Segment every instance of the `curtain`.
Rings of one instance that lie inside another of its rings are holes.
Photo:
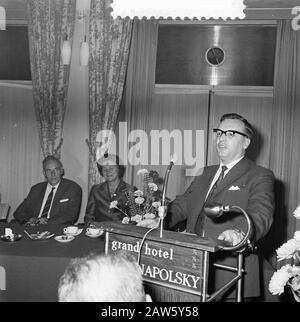
[[[144,130],[152,125],[149,120],[151,116],[151,111],[155,80],[155,69],[157,42],[158,20],[142,20],[134,19],[132,41],[128,66],[128,71],[126,81],[126,88],[122,108],[124,109],[125,119],[127,123],[127,128],[128,132],[137,129]],[[142,185],[141,179],[137,182],[138,179],[136,175],[137,168],[128,164],[126,175],[126,181],[135,184],[139,187]],[[123,155],[119,155],[123,159],[128,159],[127,154],[127,148]],[[127,142],[119,142],[120,145],[127,146]],[[127,135],[123,139],[127,141]]]
[[[300,133],[299,122],[300,124],[300,93],[296,90],[300,80],[300,35],[298,31],[293,31],[289,20],[278,21],[275,69],[274,90],[274,100],[272,117],[272,127],[270,135],[271,140],[270,161],[270,167],[274,172],[276,179],[276,205],[275,220],[270,232],[268,235],[264,245],[269,252],[274,255],[274,251],[284,242],[293,237],[294,231],[300,228],[297,220],[293,216],[293,212],[300,202],[300,147],[299,143]],[[273,266],[278,265],[276,258],[273,256]]]
[[[32,85],[6,84],[0,83],[0,152],[0,192],[2,196],[2,202],[10,204],[10,220],[17,206],[22,202],[33,184],[43,180],[43,176],[41,166],[42,154],[39,145],[39,141],[34,113],[32,89]]]
[[[89,161],[89,189],[101,180],[96,167],[97,149],[99,146],[96,139],[99,132],[103,130],[107,130],[114,131],[116,124],[121,102],[127,66],[131,36],[132,21],[128,19],[112,19],[107,1],[103,0],[92,0],[91,4],[89,28],[89,42],[90,46],[89,69],[89,140],[87,140],[90,152]]]
[[[50,154],[54,154],[59,158],[61,150],[63,126],[66,107],[67,94],[69,82],[69,77],[70,65],[62,65],[61,54],[61,47],[63,40],[68,39],[72,45],[75,17],[76,0],[28,0],[28,5],[27,7],[29,19],[28,26],[30,58],[35,113],[39,128],[39,134],[41,147],[44,157]]]

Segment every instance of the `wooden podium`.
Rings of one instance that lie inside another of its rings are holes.
[[[182,301],[197,301],[206,302],[208,298],[207,289],[208,282],[209,254],[220,250],[224,244],[221,240],[207,238],[203,238],[193,234],[181,233],[164,230],[162,238],[160,238],[159,229],[151,230],[146,228],[110,222],[101,222],[101,226],[105,231],[105,254],[120,251],[125,251],[130,253],[137,258],[142,269],[145,284],[146,292],[150,294],[155,302]],[[149,232],[145,239],[144,237],[147,232]]]

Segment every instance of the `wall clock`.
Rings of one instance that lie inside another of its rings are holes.
[[[223,49],[219,47],[215,46],[214,47],[210,47],[206,52],[205,54],[205,58],[208,64],[212,66],[219,66],[224,62],[225,58],[225,53]]]

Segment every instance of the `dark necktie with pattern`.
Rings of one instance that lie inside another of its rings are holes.
[[[44,207],[42,212],[41,217],[47,218],[51,204],[53,197],[53,195],[55,187],[52,187],[52,189],[48,196]]]
[[[228,169],[227,166],[223,165],[222,168],[221,172],[218,178],[212,187],[210,191],[207,196],[206,201],[205,203],[209,202],[209,201],[213,196],[217,187],[220,183],[223,180],[225,171]],[[199,215],[196,223],[195,232],[197,235],[202,236],[203,232],[204,219],[206,214],[205,215],[204,208],[204,204],[203,207]]]

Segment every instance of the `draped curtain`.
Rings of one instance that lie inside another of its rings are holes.
[[[28,0],[27,7],[29,19],[28,26],[30,58],[35,113],[39,128],[39,134],[41,147],[44,157],[50,154],[60,157],[61,147],[63,141],[62,136],[69,80],[70,65],[62,65],[61,54],[61,47],[63,40],[68,39],[72,46],[75,18],[76,0]]]
[[[299,229],[299,222],[293,216],[293,212],[300,202],[300,146],[299,142],[300,134],[300,93],[296,90],[300,80],[300,33],[296,31],[292,30],[290,20],[278,21],[274,87],[274,97],[272,127],[270,135],[271,139],[270,164],[270,168],[274,171],[276,178],[276,206],[275,221],[272,227],[265,246],[273,250],[278,247],[288,239],[292,238],[295,230]],[[275,257],[273,257],[274,265],[278,264]]]
[[[89,28],[89,44],[90,48],[89,67],[89,140],[87,140],[90,152],[89,161],[89,188],[100,180],[95,161],[97,157],[97,149],[99,146],[96,141],[98,133],[102,130],[110,130],[114,132],[120,107],[120,106],[126,74],[132,27],[132,21],[128,19],[112,19],[110,12],[109,1],[101,0],[92,0],[91,4]]]
[[[0,120],[0,188],[0,192],[2,196],[2,202],[7,203],[11,206],[10,215],[10,219],[17,206],[23,201],[25,196],[27,195],[32,184],[43,180],[41,165],[42,155],[39,145],[39,139],[37,133],[37,129],[34,125],[35,119],[33,104],[32,85],[21,85],[16,82],[15,83],[7,84],[0,83],[0,109],[1,113]]]
[[[157,44],[158,20],[142,20],[134,19],[133,25],[132,40],[126,82],[126,90],[124,94],[123,106],[125,117],[125,121],[127,122],[128,132],[137,129],[146,130],[151,124],[149,121],[151,117],[151,108],[152,104],[155,80],[155,67]],[[142,182],[136,182],[142,176],[136,177],[137,168],[128,164],[126,175],[126,180],[131,183],[133,183],[138,187],[142,185]],[[120,142],[118,143],[127,146],[125,142]],[[127,137],[123,139],[127,140]]]

